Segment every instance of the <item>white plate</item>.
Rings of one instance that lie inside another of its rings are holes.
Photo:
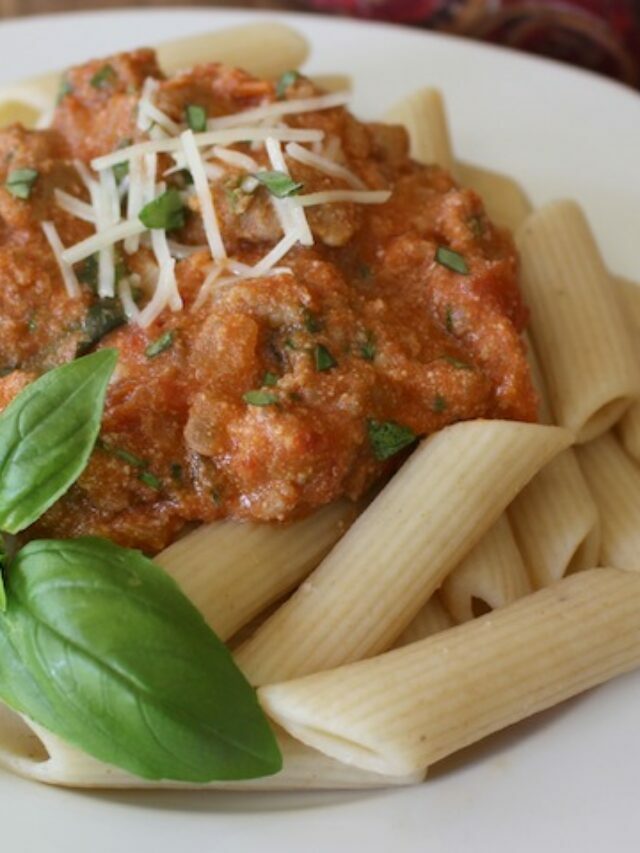
[[[218,850],[224,853],[313,853],[319,851],[506,853],[637,851],[640,846],[640,676],[627,676],[486,741],[436,768],[428,784],[412,789],[362,794],[267,795],[79,793],[51,790],[0,773],[0,845],[12,853],[167,853]],[[507,172],[520,179],[537,204],[562,195],[575,197],[586,207],[610,267],[623,274],[640,279],[640,97],[632,91],[589,74],[485,46],[417,31],[327,18],[277,16],[296,25],[314,45],[309,68],[316,72],[349,71],[356,79],[355,109],[370,118],[382,112],[392,101],[418,85],[437,84],[446,94],[457,153],[462,158]],[[0,84],[126,47],[249,20],[250,13],[194,10],[160,11],[155,10],[37,18],[0,23]]]

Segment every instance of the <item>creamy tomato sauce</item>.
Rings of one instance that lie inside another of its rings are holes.
[[[386,204],[332,203],[306,208],[314,246],[297,245],[278,263],[287,269],[265,278],[224,280],[203,297],[201,287],[212,265],[209,250],[200,249],[177,261],[176,274],[184,310],[166,310],[147,328],[122,323],[118,300],[100,301],[95,294],[95,258],[75,265],[83,289],[80,298],[70,299],[39,223],[51,219],[66,247],[94,233],[94,226],[64,211],[56,202],[56,188],[89,203],[89,195],[74,164],[148,137],[136,127],[137,102],[146,77],[160,80],[154,104],[177,123],[183,121],[186,106],[197,103],[211,119],[275,100],[274,85],[212,63],[164,80],[151,51],[143,50],[89,63],[68,73],[50,130],[28,131],[16,126],[0,131],[0,406],[4,406],[38,374],[95,348],[116,347],[121,357],[108,393],[100,440],[81,479],[37,524],[37,535],[74,536],[94,533],[154,553],[174,539],[186,524],[225,517],[284,522],[344,495],[355,499],[401,461],[406,450],[387,455],[375,444],[381,429],[400,430],[404,443],[468,418],[536,419],[536,403],[520,334],[527,318],[517,286],[517,258],[510,235],[491,224],[476,193],[459,187],[439,168],[418,165],[409,158],[406,134],[401,128],[359,122],[342,106],[283,118],[289,127],[322,129],[327,151],[371,189],[393,190]],[[256,264],[283,235],[266,186],[243,192],[242,169],[227,165],[211,187],[227,253],[244,264]],[[168,235],[182,245],[206,246],[197,197],[189,194],[189,176],[181,172],[165,178],[188,196],[185,227]],[[145,243],[131,256],[118,246],[119,275],[135,276],[142,305],[156,270],[153,255]],[[290,175],[309,193],[349,187],[344,181],[289,158]],[[5,185],[13,169],[37,170],[29,198],[16,198]],[[288,99],[318,95],[311,83],[299,77],[285,90]],[[254,158],[262,169],[270,168],[264,149],[240,142],[232,148]],[[464,260],[465,273],[446,265],[446,249]],[[163,154],[162,169],[174,164]]]

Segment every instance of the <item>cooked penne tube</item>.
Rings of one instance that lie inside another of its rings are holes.
[[[419,162],[427,164],[436,164],[455,175],[455,165],[443,98],[440,92],[434,88],[423,88],[404,98],[390,109],[382,119],[386,122],[399,124],[405,127],[409,136],[411,156]]]
[[[398,647],[421,640],[454,626],[454,622],[443,604],[439,593],[435,592],[397,639],[393,647]]]
[[[155,559],[179,584],[221,639],[227,639],[267,607],[299,584],[317,565],[344,533],[357,514],[357,506],[345,500],[328,505],[303,520],[281,526],[226,520],[202,526],[159,553]]]
[[[507,510],[519,549],[534,587],[541,588],[557,581],[567,573],[593,567],[598,564],[600,555],[600,521],[598,511],[572,447],[550,461],[516,497]]]
[[[600,514],[602,538],[601,549],[601,560],[614,567],[640,571],[640,468],[624,451],[611,432],[577,449],[579,461]]]
[[[236,660],[252,684],[263,684],[329,668],[378,653],[391,645],[453,568],[486,531],[522,487],[550,458],[571,443],[570,433],[559,428],[496,420],[463,422],[447,428],[425,440],[361,516],[337,546],[288,601],[235,653]]]
[[[458,162],[455,168],[458,179],[461,185],[472,189],[480,195],[489,216],[496,224],[506,227],[515,232],[520,227],[532,210],[532,206],[525,192],[513,178],[469,163]]]
[[[144,789],[180,789],[261,791],[377,788],[420,783],[426,775],[424,770],[401,777],[385,776],[338,762],[304,745],[282,731],[278,732],[278,739],[284,762],[283,770],[273,776],[237,782],[214,782],[203,785],[173,782],[168,780],[154,781],[140,779],[116,767],[105,764],[69,745],[41,727],[27,721],[0,704],[0,765],[26,778],[52,785],[68,787]]]
[[[469,552],[462,561],[446,578],[440,591],[444,604],[456,623],[461,623],[472,619],[487,611],[500,608],[531,592],[531,584],[506,514],[504,513]]]
[[[640,359],[640,285],[620,277],[616,277],[616,283],[625,313],[629,321],[638,358]],[[636,401],[629,408],[617,426],[619,436],[626,450],[636,461],[640,462],[640,401]]]
[[[609,569],[593,569],[565,578],[557,584],[523,598],[505,608],[432,637],[372,659],[292,681],[260,688],[258,697],[268,714],[295,737],[335,758],[375,772],[405,774],[428,765],[492,733],[640,665],[640,577],[635,573]]]
[[[275,78],[291,68],[298,68],[308,57],[308,44],[300,33],[284,24],[273,21],[263,21],[218,30],[159,43],[156,48],[159,63],[165,72],[173,72],[201,63],[214,61],[240,67],[259,77]],[[0,90],[0,127],[16,121],[22,121],[26,126],[33,127],[41,114],[53,107],[60,83],[61,71],[55,71]]]
[[[531,315],[531,332],[546,381],[552,408],[556,421],[574,432],[579,443],[601,434],[612,426],[640,393],[640,370],[620,305],[612,293],[611,283],[584,215],[574,202],[560,201],[546,206],[529,218],[519,231],[522,268],[521,284]]]

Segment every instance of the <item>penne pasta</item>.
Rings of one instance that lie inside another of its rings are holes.
[[[282,526],[224,520],[200,527],[164,550],[154,558],[179,584],[221,639],[226,639],[301,582],[316,566],[344,533],[358,513],[355,505],[345,500],[326,506],[305,519]]]
[[[631,329],[638,359],[640,360],[640,285],[620,277],[617,277],[616,282],[623,307]],[[636,461],[640,462],[640,401],[635,401],[627,411],[617,426],[618,433],[625,449]]]
[[[426,638],[449,628],[453,626],[454,622],[443,604],[439,593],[435,592],[397,639],[393,647],[400,647]]]
[[[507,515],[503,513],[496,522],[470,551],[462,561],[446,578],[440,591],[445,607],[456,623],[467,622],[487,611],[500,608],[531,592],[531,586],[527,572],[515,540]]]
[[[611,432],[577,449],[579,461],[599,512],[602,532],[601,560],[614,567],[640,571],[640,468],[624,451]]]
[[[430,765],[479,739],[640,665],[640,577],[635,573],[609,569],[594,569],[574,575],[520,600],[496,612],[382,656],[292,681],[260,688],[258,697],[268,714],[295,737],[335,758],[375,772],[405,774]]]
[[[524,191],[513,178],[469,163],[458,162],[455,168],[457,177],[461,185],[468,187],[480,195],[489,216],[496,224],[507,228],[514,232],[521,226],[532,210],[532,205]]]
[[[156,48],[159,63],[165,71],[172,72],[201,63],[214,61],[240,67],[259,77],[275,78],[291,68],[297,68],[307,59],[309,45],[300,33],[282,23],[269,20],[211,31],[195,36],[184,37],[158,44]],[[61,71],[56,71],[0,90],[0,127],[19,120],[29,127],[35,126],[40,116],[53,107],[60,83]]]
[[[522,288],[531,313],[531,333],[546,381],[552,409],[557,423],[572,430],[578,442],[584,442],[601,434],[612,426],[640,393],[640,370],[620,307],[612,294],[611,283],[584,215],[574,202],[564,201],[548,205],[530,217],[520,230],[518,239],[522,264]]]
[[[507,510],[518,546],[534,588],[541,588],[559,580],[567,573],[594,567],[598,564],[600,555],[600,521],[598,511],[573,449],[569,448],[557,456],[539,472],[514,500]]]
[[[163,780],[153,781],[137,778],[116,767],[101,762],[65,743],[49,732],[23,719],[0,704],[0,765],[26,778],[48,784],[68,787],[146,789],[270,791],[377,788],[420,783],[426,775],[424,770],[402,777],[384,776],[336,761],[304,745],[282,731],[278,732],[278,741],[284,758],[284,768],[274,776],[238,782],[215,782],[204,785],[191,785]]]
[[[455,175],[455,165],[444,103],[440,92],[433,88],[423,88],[402,99],[385,114],[383,121],[403,125],[409,136],[411,156],[419,162],[427,164],[436,164]]]
[[[504,421],[468,421],[451,426],[425,440],[357,521],[346,536],[294,595],[235,653],[236,660],[252,684],[263,684],[317,671],[376,654],[390,646],[459,561],[493,523],[513,497],[546,462],[570,443],[570,433],[559,428]]]

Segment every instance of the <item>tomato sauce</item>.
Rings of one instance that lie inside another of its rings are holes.
[[[467,418],[536,419],[536,403],[520,334],[527,319],[517,286],[517,256],[510,236],[490,222],[476,193],[457,186],[444,170],[411,162],[402,128],[360,123],[343,107],[286,117],[289,126],[322,129],[344,165],[371,189],[392,189],[390,201],[377,206],[343,202],[306,208],[315,245],[294,247],[280,263],[286,270],[266,278],[223,281],[204,301],[199,294],[212,260],[202,249],[177,262],[176,273],[184,309],[166,311],[145,330],[133,324],[95,326],[95,272],[88,261],[75,267],[84,287],[80,299],[69,298],[39,223],[53,220],[66,247],[92,234],[94,228],[56,205],[56,188],[89,202],[88,195],[74,164],[146,137],[136,126],[136,105],[146,76],[160,80],[154,103],[178,123],[188,104],[198,103],[210,117],[246,109],[276,98],[273,84],[212,63],[164,80],[151,51],[144,50],[93,62],[69,72],[50,130],[28,131],[16,126],[0,131],[0,407],[40,373],[96,347],[117,347],[120,359],[109,389],[100,440],[82,477],[37,525],[33,533],[66,537],[95,533],[153,554],[173,540],[186,525],[225,517],[285,523],[343,495],[355,499],[402,460],[403,452],[380,459],[371,430],[389,422],[417,438]],[[245,265],[257,263],[282,235],[266,187],[246,196],[238,191],[241,174],[231,166],[211,187],[227,252]],[[307,193],[347,187],[344,181],[290,159],[289,170]],[[192,197],[185,227],[170,237],[195,247],[206,243],[196,197]],[[15,198],[4,185],[12,168],[36,168],[38,176],[29,199]],[[145,245],[133,256],[118,250],[121,263],[144,283],[153,270],[153,255]],[[302,76],[287,89],[288,99],[318,94]],[[235,146],[269,169],[265,153],[241,144]],[[177,175],[176,185],[184,189],[184,175]]]

